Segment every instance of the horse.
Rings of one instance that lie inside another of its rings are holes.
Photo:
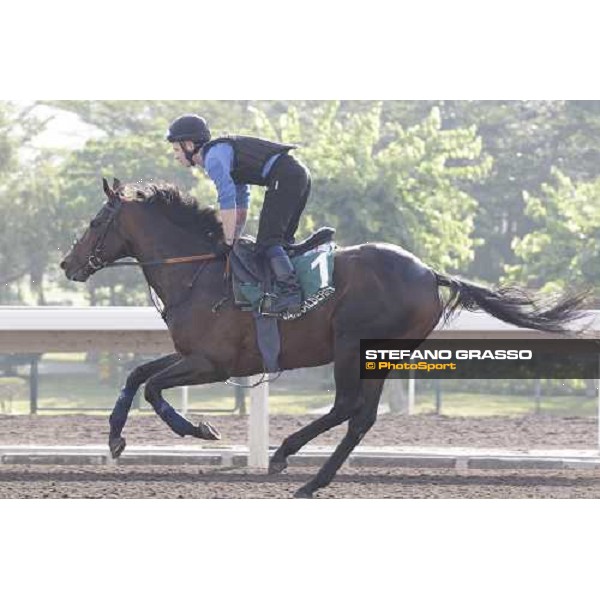
[[[107,200],[60,264],[68,280],[83,282],[102,268],[119,264],[120,258],[134,258],[164,306],[163,314],[176,352],[136,367],[128,376],[110,416],[109,449],[116,459],[126,447],[122,434],[134,396],[143,383],[145,399],[176,435],[216,440],[220,433],[207,421],[195,425],[181,415],[162,397],[162,391],[173,387],[223,382],[232,377],[245,377],[264,372],[252,315],[222,301],[227,260],[223,252],[223,229],[215,208],[203,206],[169,183],[123,185],[115,178],[112,188],[104,178],[103,185]],[[288,458],[320,434],[347,421],[347,433],[314,477],[298,489],[293,496],[308,499],[331,482],[338,470],[376,421],[377,409],[385,379],[360,379],[360,339],[384,339],[426,340],[443,316],[446,320],[461,309],[481,309],[501,320],[522,327],[563,334],[568,322],[575,318],[584,299],[580,293],[540,306],[522,288],[512,287],[493,289],[438,272],[402,247],[388,243],[368,243],[335,249],[333,278],[335,291],[323,304],[298,319],[280,322],[281,347],[279,368],[286,370],[334,364],[335,398],[330,411],[286,438],[270,458],[268,474],[280,474],[288,467]]]

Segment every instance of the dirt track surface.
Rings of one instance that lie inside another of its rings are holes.
[[[0,470],[0,498],[290,498],[296,490],[316,473],[316,468],[292,465],[285,474],[273,477],[252,469],[187,466],[95,466],[1,465]],[[600,472],[595,470],[493,471],[475,470],[463,472],[447,469],[353,468],[343,467],[332,484],[316,496],[322,498],[600,498]],[[596,421],[592,419],[547,417],[508,418],[451,418],[428,416],[402,417],[383,415],[363,441],[363,445],[468,446],[518,448],[596,448]],[[22,444],[65,445],[104,444],[108,430],[106,417],[70,416],[0,416],[0,445]],[[131,417],[125,432],[129,444],[197,444],[197,440],[180,439],[172,435],[156,416]],[[223,436],[221,444],[246,444],[247,422],[243,417],[211,416],[210,421],[220,429]],[[315,417],[272,416],[271,421],[271,445],[278,445],[284,437],[311,421]],[[318,445],[335,445],[346,430],[343,426],[316,439]]]
[[[288,474],[272,477],[250,469],[201,468],[190,466],[117,466],[79,467],[57,466],[14,466],[5,465],[0,467],[0,498],[222,498],[244,499],[257,498],[291,498],[294,492],[316,473],[316,469],[301,467],[290,468]],[[331,485],[316,494],[316,498],[361,498],[365,499],[410,498],[600,498],[600,475],[593,472],[551,471],[474,471],[462,475],[452,470],[374,469],[343,467]]]
[[[554,417],[548,416],[512,418],[498,417],[468,418],[427,415],[406,417],[381,414],[375,424],[362,441],[362,446],[407,445],[430,446],[460,446],[522,448],[596,448],[597,423],[595,419]],[[104,416],[78,415],[59,416],[45,415],[23,416],[0,416],[0,445],[20,444],[67,445],[105,444],[108,436],[108,418]],[[128,444],[143,445],[198,445],[198,440],[190,438],[179,438],[155,415],[132,415],[124,431]],[[206,417],[222,434],[221,445],[247,444],[248,417],[211,415]],[[318,418],[314,416],[295,416],[275,415],[270,417],[270,444],[277,447],[284,438]],[[341,425],[315,439],[313,443],[319,445],[337,445],[346,430],[346,425]],[[196,422],[201,416],[192,416],[191,420]],[[201,442],[206,447],[210,442]]]

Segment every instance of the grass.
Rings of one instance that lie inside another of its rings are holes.
[[[38,402],[41,413],[46,409],[70,411],[94,408],[101,412],[112,410],[120,386],[101,381],[94,375],[87,374],[57,375],[48,375],[41,376]],[[494,415],[515,416],[536,413],[535,399],[530,396],[516,396],[470,393],[449,392],[442,395],[442,414],[450,416],[489,416]],[[333,400],[332,392],[320,389],[298,389],[293,386],[276,386],[272,384],[268,405],[272,414],[303,414],[329,406]],[[189,388],[189,409],[199,412],[215,410],[227,411],[234,407],[234,388],[225,384],[214,384]],[[541,414],[571,416],[595,416],[597,412],[597,399],[580,396],[542,396],[539,407]],[[9,385],[13,396],[11,412],[16,415],[29,413],[28,385],[22,380],[11,378],[0,380],[0,390]],[[417,397],[415,414],[431,413],[435,411],[435,398],[433,393],[420,393]],[[181,405],[181,391],[176,389],[165,391],[165,397],[178,409]],[[138,401],[146,408],[142,393],[138,393]],[[247,393],[246,405],[249,409],[250,401]]]
[[[502,395],[453,392],[455,393],[444,393],[442,397],[442,414],[450,416],[473,416],[477,417],[497,415],[502,416],[516,416],[536,413],[560,416],[592,417],[598,415],[598,399],[581,396],[541,396],[538,410],[534,396],[514,395]],[[415,412],[418,414],[435,412],[435,398],[433,393],[418,395]]]
[[[442,396],[442,414],[450,416],[490,416],[495,415],[514,416],[537,413],[568,416],[597,416],[597,399],[583,396],[542,396],[538,407],[533,396],[454,392],[444,392]],[[93,373],[45,374],[40,375],[38,406],[41,412],[49,409],[55,413],[94,409],[102,414],[111,410],[118,395],[120,385],[100,379],[97,373]],[[334,395],[331,383],[317,371],[314,376],[308,377],[298,372],[285,374],[270,386],[269,405],[271,414],[305,414],[331,405]],[[222,383],[190,388],[188,398],[190,410],[197,412],[218,410],[229,411],[235,406],[234,387]],[[15,414],[29,414],[29,390],[27,382],[17,378],[0,378],[0,409]],[[433,392],[420,391],[417,395],[415,414],[435,413],[435,398]],[[84,355],[66,354],[54,354],[44,356],[44,363],[51,360],[60,363],[83,362]],[[181,390],[166,390],[165,397],[177,408],[181,408]],[[139,392],[136,400],[144,409],[150,410]],[[250,394],[246,391],[246,404],[248,411],[250,406]]]
[[[91,407],[102,413],[111,410],[119,393],[119,385],[102,381],[94,374],[71,374],[66,377],[62,375],[45,374],[40,377],[38,406],[40,412],[48,411],[59,412],[62,408],[65,412],[81,410],[88,412]],[[321,390],[292,391],[284,387],[280,390],[272,389],[269,398],[269,408],[271,413],[303,414],[326,405],[332,401],[332,393]],[[199,412],[214,410],[228,411],[235,406],[234,387],[222,383],[189,388],[188,403],[191,410]],[[13,394],[11,413],[16,414],[28,414],[30,409],[28,384],[20,379],[10,377],[10,383]],[[180,408],[182,395],[179,389],[165,390],[164,397],[177,408]],[[138,393],[137,399],[143,408],[147,408],[142,393]],[[2,378],[0,382],[0,390],[4,380],[8,386],[8,378]],[[250,406],[249,393],[247,393],[246,407]]]

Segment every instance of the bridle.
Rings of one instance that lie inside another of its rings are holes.
[[[114,221],[121,209],[122,205],[122,201],[117,197],[116,197],[108,202],[103,209],[109,212],[109,218],[102,225],[104,228],[100,236],[92,250],[88,258],[87,263],[88,267],[92,270],[92,274],[110,265],[104,257],[105,243],[107,236]]]

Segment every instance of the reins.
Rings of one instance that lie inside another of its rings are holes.
[[[219,258],[218,254],[211,253],[206,254],[169,258],[160,260],[146,261],[141,262],[137,261],[125,261],[119,262],[119,261],[104,265],[103,268],[107,268],[123,266],[135,266],[139,267],[154,266],[173,264],[191,263],[195,262],[206,261]]]

